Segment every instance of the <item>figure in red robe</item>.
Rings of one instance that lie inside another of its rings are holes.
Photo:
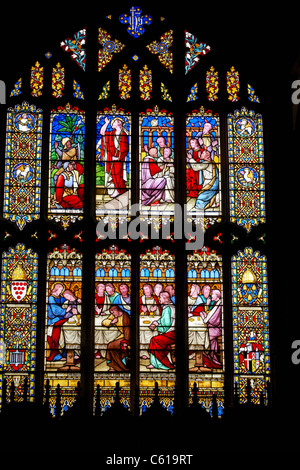
[[[63,171],[59,175],[56,181],[55,190],[55,194],[56,198],[55,205],[58,207],[73,209],[78,209],[83,207],[83,200],[84,184],[80,182],[81,180],[81,175],[83,171],[83,167],[81,165],[79,170],[75,169],[77,164],[74,160],[69,162],[65,162],[63,166]]]
[[[161,306],[163,306],[162,315],[159,319],[152,322],[149,327],[153,332],[157,327],[159,334],[151,338],[149,346],[150,359],[150,363],[146,368],[151,369],[156,368],[165,370],[174,369],[174,364],[172,354],[172,346],[175,345],[175,307],[171,300],[168,292],[162,292],[159,297]]]
[[[105,185],[108,190],[108,193],[110,197],[114,198],[127,191],[126,184],[126,173],[125,160],[129,150],[128,136],[124,128],[122,119],[118,117],[111,120],[107,117],[105,117],[105,122],[101,128],[100,133],[102,137],[100,147],[101,161],[105,162]],[[108,131],[107,128],[111,121],[112,130]]]
[[[95,302],[95,314],[97,315],[101,315],[105,300],[105,284],[101,283],[100,283],[96,285]]]
[[[188,151],[187,156],[186,180],[187,190],[187,196],[197,198],[200,188],[201,190],[202,185],[199,178],[199,171],[195,171],[192,167],[191,163],[199,163],[201,156],[201,149],[199,143],[197,139],[190,139],[190,143],[191,149]]]

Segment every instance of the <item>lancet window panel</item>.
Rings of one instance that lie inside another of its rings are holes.
[[[253,226],[266,222],[265,193],[264,147],[263,142],[263,125],[262,116],[246,109],[244,107],[240,110],[236,110],[234,114],[228,114],[228,134],[229,156],[229,190],[230,220],[235,223],[244,227],[248,233]]]
[[[152,110],[148,110],[140,115],[139,129],[140,135],[140,144],[139,148],[140,156],[140,185],[139,189],[141,214],[146,216],[153,220],[159,220],[163,215],[169,217],[174,215],[175,191],[175,170],[174,137],[174,120],[173,115],[165,110],[160,110],[157,106]]]
[[[152,79],[152,70],[148,68],[147,64],[140,70],[139,75],[139,84],[140,96],[142,100],[147,101],[151,99],[152,95],[153,82]]]
[[[76,387],[81,378],[81,322],[83,305],[82,304],[82,255],[73,248],[63,244],[60,248],[56,248],[47,256],[47,271],[45,341],[44,351],[45,355],[44,361],[45,381],[49,380],[50,390],[53,395],[50,401],[53,414],[55,400],[55,391],[58,384],[60,385],[62,398],[66,409],[74,403]]]
[[[60,224],[66,229],[72,223],[82,218],[84,203],[84,172],[85,165],[84,161],[85,141],[85,114],[68,104],[64,108],[60,108],[56,111],[51,112],[50,120],[49,161],[48,218]]]
[[[203,225],[208,226],[216,222],[220,222],[222,213],[221,172],[220,122],[218,115],[206,110],[203,107],[186,116],[186,194],[187,214],[191,216],[204,218]]]
[[[54,68],[52,70],[52,95],[56,98],[61,98],[63,95],[64,90],[65,86],[65,68],[61,66],[62,65],[58,62]]]
[[[1,356],[0,367],[0,386],[2,391],[4,378],[6,382],[7,390],[11,389],[12,383],[15,388],[15,401],[23,400],[23,392],[26,381],[28,393],[27,399],[34,401],[35,391],[36,355],[37,333],[37,306],[38,284],[38,254],[29,249],[23,244],[19,243],[2,254],[1,287],[0,312],[0,352]]]
[[[207,247],[204,247],[200,250],[187,255],[188,305],[187,319],[188,325],[188,351],[189,389],[191,395],[195,383],[196,384],[201,403],[208,411],[212,405],[212,395],[216,395],[220,413],[224,406],[224,387],[225,369],[224,336],[223,265],[221,256]]]
[[[176,320],[175,297],[175,256],[158,246],[140,256],[139,326],[139,359],[140,381],[140,393],[142,405],[146,407],[150,405],[156,381],[161,391],[161,400],[166,408],[172,408],[174,399],[174,391],[176,375],[175,336]]]
[[[226,76],[228,99],[230,101],[235,102],[239,100],[240,84],[240,80],[239,73],[235,68],[233,65],[230,70],[227,71]]]
[[[111,109],[107,108],[97,113],[96,136],[96,219],[100,219],[106,216],[111,216],[125,217],[129,214],[131,202],[131,115],[123,109],[119,109],[114,105]]]
[[[122,68],[119,69],[118,85],[119,87],[119,97],[124,100],[128,100],[131,96],[132,82],[132,76],[131,71],[125,63]]]
[[[38,97],[42,95],[42,93],[44,82],[44,67],[39,64],[39,62],[36,62],[34,66],[31,67],[31,76],[30,81],[31,91],[31,95],[34,97]]]
[[[219,86],[219,73],[212,65],[209,70],[206,71],[206,84],[207,98],[208,100],[213,102],[218,100]]]
[[[17,105],[13,108],[9,108],[7,114],[6,139],[4,186],[3,217],[14,223],[21,231],[25,225],[40,217],[41,174],[42,132],[42,111],[29,103],[23,101],[22,105]]]
[[[95,286],[94,343],[94,378],[95,394],[98,386],[100,390],[100,402],[103,410],[112,405],[117,381],[121,389],[120,399],[124,406],[130,408],[130,398],[131,360],[131,348],[133,339],[131,333],[131,325],[135,314],[131,309],[131,255],[120,249],[114,245],[96,254],[95,263]]]
[[[251,398],[253,403],[260,403],[262,393],[266,404],[270,398],[268,394],[268,386],[271,371],[270,362],[269,317],[267,275],[267,261],[266,256],[254,251],[251,247],[247,247],[244,252],[240,251],[232,258],[232,307],[234,363],[234,381],[240,401],[245,403],[248,398],[248,387],[250,383]]]

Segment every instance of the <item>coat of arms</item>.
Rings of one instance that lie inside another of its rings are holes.
[[[11,294],[14,299],[18,302],[22,301],[25,297],[27,293],[29,293],[27,277],[26,273],[23,267],[21,262],[18,262],[17,266],[16,267],[12,273],[11,290]]]
[[[252,373],[256,373],[259,368],[260,364],[262,364],[264,360],[264,351],[263,347],[257,340],[256,334],[253,330],[247,338],[245,342],[242,343],[239,350],[240,364],[243,363],[248,372]]]

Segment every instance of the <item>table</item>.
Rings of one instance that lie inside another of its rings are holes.
[[[79,371],[80,367],[75,365],[75,352],[77,351],[80,356],[81,340],[81,319],[80,315],[73,315],[62,325],[60,334],[59,343],[59,347],[66,350],[66,364],[58,369],[61,371],[68,371],[70,370]]]
[[[188,322],[188,342],[189,346],[192,346],[191,350],[207,350],[210,348],[209,333],[207,325],[203,321],[203,319],[199,316],[192,316],[194,317],[189,317]]]

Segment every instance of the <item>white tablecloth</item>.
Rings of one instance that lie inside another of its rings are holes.
[[[192,350],[202,350],[209,349],[210,344],[209,337],[208,328],[200,316],[193,316],[188,319],[188,343]]]
[[[193,316],[188,319],[188,342],[192,349],[197,350],[209,349],[209,340],[208,327],[204,324],[202,318]],[[120,334],[118,327],[111,327],[109,328],[102,325],[102,322],[110,315],[95,315],[95,349],[106,349],[108,343],[115,340]],[[80,348],[81,340],[81,325],[73,323],[72,318],[62,325],[60,339],[59,343],[60,347],[67,349],[74,349]],[[156,336],[160,333],[156,329],[152,331],[149,327],[153,321],[157,321],[162,317],[149,315],[143,316],[141,315],[139,319],[140,333],[140,349],[143,350],[148,349],[152,337]]]
[[[113,327],[107,327],[102,325],[102,322],[107,319],[110,315],[110,314],[106,315],[96,315],[95,318],[95,349],[97,349],[106,350],[108,343],[115,340],[119,335],[120,337],[120,331],[117,327],[111,326]]]
[[[140,345],[140,349],[144,350],[149,348],[149,345],[152,337],[156,336],[160,333],[156,330],[158,329],[152,330],[149,327],[153,321],[158,321],[161,317],[162,316],[153,315],[155,316],[149,315],[140,315]]]
[[[59,347],[67,349],[80,349],[81,343],[81,331],[80,320],[76,317],[72,317],[62,325],[61,330],[59,342]]]

